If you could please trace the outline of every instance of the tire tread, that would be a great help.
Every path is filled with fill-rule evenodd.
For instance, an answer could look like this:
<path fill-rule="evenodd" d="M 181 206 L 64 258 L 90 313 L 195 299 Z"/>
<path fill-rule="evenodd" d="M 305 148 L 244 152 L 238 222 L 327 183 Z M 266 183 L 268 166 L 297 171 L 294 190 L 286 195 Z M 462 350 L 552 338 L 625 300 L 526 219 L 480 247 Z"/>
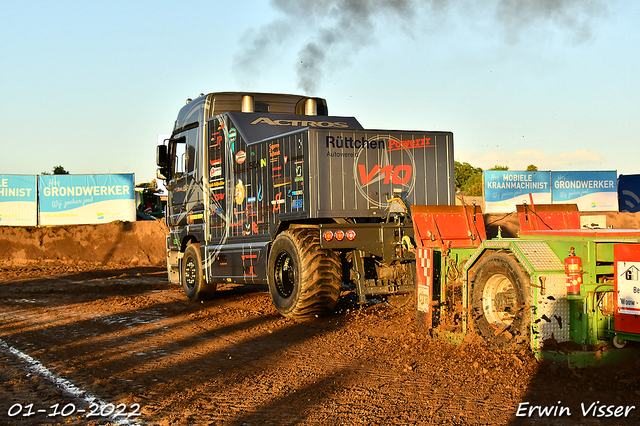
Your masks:
<path fill-rule="evenodd" d="M 295 319 L 305 319 L 325 312 L 334 308 L 340 295 L 341 265 L 338 255 L 334 251 L 319 249 L 319 235 L 317 229 L 300 228 L 284 231 L 281 235 L 286 234 L 290 237 L 299 251 L 300 261 L 300 296 L 294 307 L 285 315 Z"/>

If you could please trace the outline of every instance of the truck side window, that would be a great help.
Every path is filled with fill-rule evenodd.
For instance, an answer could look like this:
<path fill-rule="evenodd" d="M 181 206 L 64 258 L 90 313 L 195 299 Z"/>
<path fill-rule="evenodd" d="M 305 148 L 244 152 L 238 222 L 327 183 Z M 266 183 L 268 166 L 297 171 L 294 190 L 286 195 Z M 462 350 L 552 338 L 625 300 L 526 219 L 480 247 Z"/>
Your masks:
<path fill-rule="evenodd" d="M 172 156 L 173 160 L 173 171 L 172 175 L 175 177 L 180 177 L 185 173 L 186 159 L 186 138 L 182 137 L 177 139 L 172 140 L 171 151 Z"/>
<path fill-rule="evenodd" d="M 187 148 L 186 171 L 188 173 L 194 172 L 197 164 L 196 157 L 197 148 L 198 140 L 198 132 L 199 128 L 190 129 L 187 133 L 187 140 L 186 144 Z"/>

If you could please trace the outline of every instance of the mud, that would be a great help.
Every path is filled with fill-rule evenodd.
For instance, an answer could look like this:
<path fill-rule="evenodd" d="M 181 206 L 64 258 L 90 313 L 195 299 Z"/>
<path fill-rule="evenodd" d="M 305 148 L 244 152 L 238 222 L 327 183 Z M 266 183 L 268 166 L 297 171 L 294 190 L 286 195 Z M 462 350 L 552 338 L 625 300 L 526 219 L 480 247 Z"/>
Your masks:
<path fill-rule="evenodd" d="M 489 348 L 471 335 L 458 344 L 420 334 L 413 310 L 396 310 L 381 299 L 359 306 L 353 293 L 345 292 L 334 314 L 299 323 L 277 315 L 265 286 L 221 285 L 215 299 L 202 303 L 188 302 L 180 287 L 166 282 L 163 224 L 146 222 L 71 229 L 47 228 L 36 229 L 2 228 L 0 235 L 0 425 L 34 425 L 139 424 L 152 425 L 344 425 L 368 424 L 437 425 L 629 425 L 640 423 L 640 360 L 636 357 L 616 366 L 572 369 L 538 362 L 529 351 L 506 352 Z M 593 404 L 629 408 L 628 417 L 583 416 L 581 404 L 588 408 Z M 535 407 L 568 407 L 571 415 L 518 416 L 519 410 Z M 91 417 L 92 402 L 106 414 L 112 408 L 123 407 L 123 417 Z M 48 373 L 34 367 L 36 360 Z"/>

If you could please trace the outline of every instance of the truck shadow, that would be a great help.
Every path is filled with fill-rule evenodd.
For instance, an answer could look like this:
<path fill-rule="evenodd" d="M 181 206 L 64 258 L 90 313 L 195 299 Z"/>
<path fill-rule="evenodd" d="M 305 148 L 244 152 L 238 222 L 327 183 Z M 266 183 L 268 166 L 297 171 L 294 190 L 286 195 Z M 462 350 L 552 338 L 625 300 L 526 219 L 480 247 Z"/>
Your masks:
<path fill-rule="evenodd" d="M 497 353 L 474 343 L 449 344 L 433 338 L 417 336 L 412 312 L 400 312 L 383 303 L 360 307 L 348 293 L 340 301 L 335 314 L 306 321 L 294 321 L 281 317 L 272 305 L 266 286 L 223 285 L 215 299 L 200 304 L 187 301 L 180 288 L 166 282 L 165 271 L 154 268 L 87 272 L 66 276 L 52 294 L 45 291 L 50 279 L 31 284 L 29 280 L 0 285 L 0 296 L 40 298 L 44 305 L 16 301 L 3 305 L 0 327 L 1 339 L 24 351 L 89 392 L 113 404 L 138 402 L 142 407 L 145 421 L 181 424 L 333 424 L 340 423 L 399 424 L 486 424 L 490 417 L 492 424 L 637 424 L 638 410 L 632 410 L 627 418 L 582 417 L 580 403 L 625 406 L 638 405 L 639 358 L 619 366 L 575 370 L 533 362 L 531 355 Z M 569 406 L 572 417 L 516 417 L 523 402 L 527 408 Z"/>
<path fill-rule="evenodd" d="M 166 269 L 157 267 L 135 267 L 133 268 L 95 269 L 82 271 L 66 272 L 59 270 L 28 270 L 28 276 L 6 279 L 0 283 L 0 297 L 6 306 L 20 307 L 26 304 L 33 306 L 52 307 L 63 305 L 73 302 L 78 303 L 82 302 L 87 303 L 119 295 L 128 295 L 133 296 L 147 292 L 167 289 L 169 285 L 166 279 Z"/>
<path fill-rule="evenodd" d="M 197 418 L 239 425 L 247 419 L 262 422 L 272 418 L 279 424 L 295 424 L 302 419 L 322 413 L 322 408 L 368 373 L 361 361 L 345 355 L 344 349 L 367 355 L 366 345 L 351 341 L 359 334 L 351 335 L 342 343 L 342 336 L 358 307 L 348 297 L 341 301 L 340 309 L 350 314 L 340 313 L 310 321 L 297 322 L 281 317 L 273 307 L 265 286 L 222 286 L 217 298 L 204 303 L 193 303 L 186 300 L 180 289 L 168 290 L 158 270 L 128 270 L 98 271 L 68 275 L 62 280 L 56 278 L 54 292 L 46 292 L 51 283 L 48 279 L 16 281 L 11 285 L 23 288 L 15 294 L 5 289 L 9 294 L 41 298 L 42 305 L 16 300 L 0 314 L 0 337 L 9 345 L 27 353 L 88 392 L 110 402 L 139 400 L 150 419 L 182 417 L 188 411 L 198 412 Z M 145 287 L 139 284 L 143 278 L 153 281 Z M 373 339 L 374 334 L 366 332 L 365 340 Z M 384 379 L 395 381 L 391 374 Z"/>

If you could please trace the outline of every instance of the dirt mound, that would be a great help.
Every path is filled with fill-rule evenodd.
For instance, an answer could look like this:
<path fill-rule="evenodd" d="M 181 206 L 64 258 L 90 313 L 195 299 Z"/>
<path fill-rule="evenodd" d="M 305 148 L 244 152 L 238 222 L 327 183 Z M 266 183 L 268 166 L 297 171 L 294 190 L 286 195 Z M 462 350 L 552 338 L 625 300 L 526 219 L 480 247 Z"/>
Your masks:
<path fill-rule="evenodd" d="M 487 238 L 494 238 L 498 233 L 498 227 L 500 227 L 501 236 L 505 238 L 510 238 L 517 237 L 520 227 L 517 212 L 506 214 L 485 214 L 484 216 L 487 233 Z M 606 227 L 616 229 L 640 229 L 640 213 L 599 212 L 581 212 L 581 216 L 597 217 L 602 216 L 606 217 Z"/>
<path fill-rule="evenodd" d="M 166 266 L 165 236 L 169 231 L 162 220 L 156 221 L 118 222 L 96 225 L 81 225 L 50 227 L 0 227 L 0 271 L 7 272 L 14 270 L 24 275 L 30 271 L 41 273 L 45 271 L 69 272 L 96 268 L 148 267 L 162 267 Z M 509 214 L 485 214 L 485 222 L 488 237 L 492 238 L 496 236 L 500 227 L 502 237 L 516 237 L 520 228 L 516 212 Z M 587 214 L 606 216 L 606 226 L 618 229 L 640 229 L 640 213 L 601 212 Z"/>
<path fill-rule="evenodd" d="M 165 236 L 169 231 L 162 220 L 157 221 L 118 222 L 96 225 L 82 225 L 47 227 L 0 227 L 0 269 L 34 269 L 84 269 L 90 267 L 105 267 L 162 266 L 166 264 Z"/>

